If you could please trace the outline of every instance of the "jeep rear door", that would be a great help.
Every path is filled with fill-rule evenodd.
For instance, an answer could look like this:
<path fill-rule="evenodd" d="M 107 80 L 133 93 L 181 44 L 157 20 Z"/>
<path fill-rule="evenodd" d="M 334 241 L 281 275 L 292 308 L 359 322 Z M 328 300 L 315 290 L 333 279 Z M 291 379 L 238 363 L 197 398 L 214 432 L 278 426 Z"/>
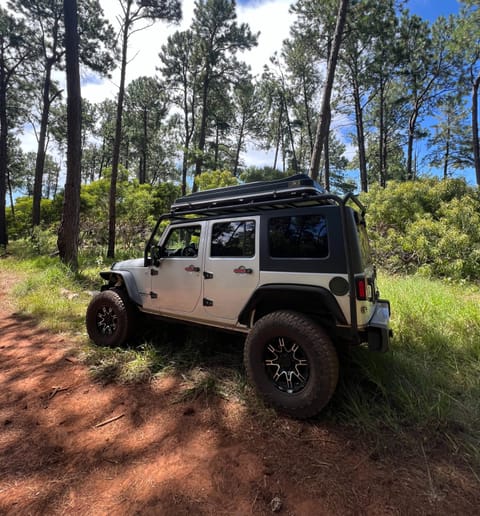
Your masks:
<path fill-rule="evenodd" d="M 203 299 L 204 309 L 209 318 L 226 321 L 236 322 L 240 313 L 257 286 L 259 281 L 259 233 L 258 229 L 259 219 L 258 215 L 248 217 L 209 222 L 207 245 L 205 252 Z"/>

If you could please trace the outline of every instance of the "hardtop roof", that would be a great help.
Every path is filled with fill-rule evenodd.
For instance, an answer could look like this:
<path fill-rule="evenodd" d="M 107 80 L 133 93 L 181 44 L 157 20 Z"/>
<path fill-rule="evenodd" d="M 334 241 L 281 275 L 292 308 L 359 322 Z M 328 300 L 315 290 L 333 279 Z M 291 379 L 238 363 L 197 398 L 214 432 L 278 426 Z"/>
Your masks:
<path fill-rule="evenodd" d="M 213 189 L 195 193 L 179 198 L 172 204 L 170 213 L 174 217 L 181 217 L 188 214 L 196 214 L 204 216 L 216 216 L 231 213 L 239 214 L 256 210 L 261 211 L 293 207 L 303 207 L 324 204 L 344 205 L 350 197 L 364 212 L 363 207 L 352 194 L 348 194 L 343 198 L 328 192 L 309 176 L 302 174 L 271 181 L 261 181 L 228 187 Z"/>

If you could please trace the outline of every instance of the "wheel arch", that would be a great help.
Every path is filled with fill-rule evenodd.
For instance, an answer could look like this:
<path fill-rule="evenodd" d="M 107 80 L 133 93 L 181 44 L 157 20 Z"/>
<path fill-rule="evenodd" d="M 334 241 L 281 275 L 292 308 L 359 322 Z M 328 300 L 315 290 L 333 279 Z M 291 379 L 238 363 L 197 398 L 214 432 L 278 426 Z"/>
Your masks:
<path fill-rule="evenodd" d="M 104 280 L 108 281 L 108 284 L 103 286 L 102 290 L 114 288 L 125 289 L 132 302 L 139 306 L 142 306 L 142 300 L 137 288 L 135 279 L 131 272 L 127 271 L 114 271 L 110 270 L 101 272 L 100 275 Z"/>
<path fill-rule="evenodd" d="M 322 287 L 305 285 L 273 284 L 263 285 L 254 292 L 242 310 L 238 319 L 241 324 L 250 325 L 264 315 L 271 312 L 281 310 L 292 310 L 320 318 L 329 318 L 333 324 L 347 324 L 346 319 L 337 301 L 330 291 Z"/>

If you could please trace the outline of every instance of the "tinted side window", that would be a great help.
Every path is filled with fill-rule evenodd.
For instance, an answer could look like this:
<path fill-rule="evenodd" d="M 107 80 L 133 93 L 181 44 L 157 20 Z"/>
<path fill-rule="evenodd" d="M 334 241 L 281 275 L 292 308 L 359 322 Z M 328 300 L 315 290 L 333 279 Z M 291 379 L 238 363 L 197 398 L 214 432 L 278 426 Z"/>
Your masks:
<path fill-rule="evenodd" d="M 268 231 L 270 256 L 280 258 L 324 258 L 328 256 L 328 249 L 327 226 L 326 218 L 322 215 L 306 215 L 302 216 L 289 216 L 269 219 L 269 233 Z"/>
<path fill-rule="evenodd" d="M 211 257 L 253 257 L 255 253 L 255 221 L 235 221 L 229 222 L 215 223 L 212 228 Z"/>

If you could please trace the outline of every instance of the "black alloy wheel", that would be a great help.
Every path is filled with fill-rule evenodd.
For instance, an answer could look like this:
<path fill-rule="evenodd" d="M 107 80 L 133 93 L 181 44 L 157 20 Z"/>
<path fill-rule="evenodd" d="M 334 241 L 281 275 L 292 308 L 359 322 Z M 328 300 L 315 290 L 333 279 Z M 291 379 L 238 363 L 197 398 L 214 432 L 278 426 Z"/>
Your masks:
<path fill-rule="evenodd" d="M 303 314 L 289 310 L 281 310 L 266 315 L 255 323 L 246 340 L 244 354 L 244 362 L 248 377 L 260 395 L 266 402 L 282 412 L 297 418 L 309 418 L 320 412 L 330 400 L 336 388 L 339 366 L 337 353 L 329 337 L 320 325 Z"/>

